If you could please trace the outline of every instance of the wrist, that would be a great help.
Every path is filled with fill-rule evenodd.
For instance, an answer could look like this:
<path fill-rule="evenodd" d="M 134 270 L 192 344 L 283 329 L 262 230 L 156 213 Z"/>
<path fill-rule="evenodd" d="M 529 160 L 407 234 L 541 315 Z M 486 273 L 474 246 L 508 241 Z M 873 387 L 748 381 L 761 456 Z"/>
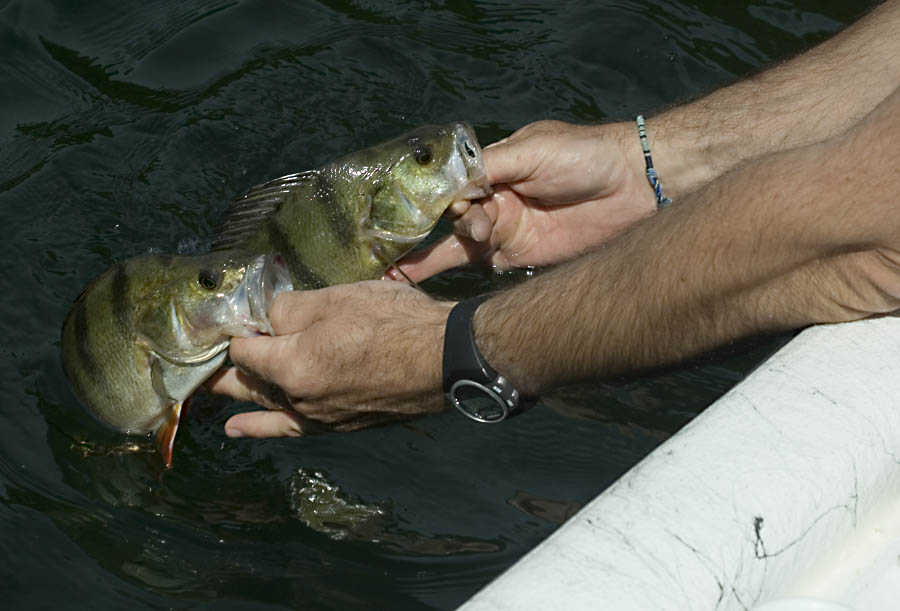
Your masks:
<path fill-rule="evenodd" d="M 590 131 L 592 141 L 596 144 L 595 156 L 596 166 L 602 167 L 604 160 L 615 160 L 608 174 L 604 176 L 604 184 L 609 191 L 600 194 L 604 197 L 616 194 L 635 205 L 641 212 L 640 218 L 653 213 L 658 208 L 653 189 L 648 181 L 636 122 L 619 122 L 584 127 Z"/>
<path fill-rule="evenodd" d="M 653 163 L 665 193 L 675 200 L 709 182 L 725 171 L 713 164 L 716 146 L 711 139 L 711 130 L 683 120 L 677 109 L 661 115 L 646 119 L 647 138 L 652 154 Z M 636 123 L 632 122 L 631 127 L 633 145 L 628 154 L 639 157 L 635 165 L 643 170 L 644 164 Z"/>
<path fill-rule="evenodd" d="M 493 368 L 507 379 L 512 386 L 524 397 L 535 396 L 543 389 L 535 372 L 526 370 L 529 350 L 524 344 L 517 343 L 523 338 L 521 325 L 515 320 L 516 308 L 514 304 L 509 304 L 509 291 L 494 296 L 480 305 L 473 317 L 472 329 L 475 342 L 484 358 Z"/>
<path fill-rule="evenodd" d="M 395 339 L 385 338 L 385 341 L 396 341 L 403 347 L 401 352 L 407 356 L 406 360 L 396 363 L 399 368 L 407 373 L 403 375 L 411 386 L 409 390 L 413 393 L 434 396 L 441 393 L 442 383 L 442 349 L 445 337 L 446 322 L 450 312 L 456 302 L 430 299 L 427 306 L 411 313 L 405 322 L 405 329 Z M 446 407 L 441 400 L 441 409 Z"/>
<path fill-rule="evenodd" d="M 443 384 L 442 375 L 443 346 L 445 339 L 446 329 L 446 325 L 449 315 L 452 310 L 459 302 L 455 301 L 437 301 L 435 308 L 435 315 L 433 319 L 433 323 L 430 327 L 435 340 L 428 344 L 433 347 L 434 358 L 427 359 L 431 366 L 429 369 L 429 387 L 441 389 Z"/>
<path fill-rule="evenodd" d="M 485 359 L 475 339 L 473 320 L 478 307 L 487 299 L 488 295 L 479 295 L 456 304 L 451 311 L 447 320 L 443 354 L 443 390 L 449 402 L 467 417 L 483 423 L 499 422 L 515 414 L 519 404 L 519 392 L 506 377 L 493 368 Z"/>
<path fill-rule="evenodd" d="M 652 162 L 664 194 L 676 201 L 681 197 L 713 179 L 720 174 L 710 161 L 710 144 L 704 131 L 691 128 L 668 113 L 645 120 L 646 135 L 652 158 Z M 636 186 L 636 196 L 647 200 L 647 207 L 654 210 L 658 207 L 654 190 L 648 179 L 645 159 L 636 120 L 598 126 L 599 130 L 614 130 L 614 136 L 623 154 L 622 158 L 628 175 L 624 180 Z M 600 138 L 609 133 L 600 132 Z"/>

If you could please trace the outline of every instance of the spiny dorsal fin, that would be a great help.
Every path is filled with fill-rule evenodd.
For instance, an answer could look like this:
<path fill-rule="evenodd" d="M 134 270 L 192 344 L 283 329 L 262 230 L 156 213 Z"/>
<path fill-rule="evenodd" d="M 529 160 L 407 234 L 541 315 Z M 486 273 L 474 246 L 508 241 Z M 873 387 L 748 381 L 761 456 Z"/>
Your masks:
<path fill-rule="evenodd" d="M 251 188 L 247 193 L 229 205 L 215 230 L 211 250 L 225 250 L 244 247 L 273 213 L 277 211 L 295 189 L 316 180 L 318 171 L 311 170 L 280 177 Z"/>

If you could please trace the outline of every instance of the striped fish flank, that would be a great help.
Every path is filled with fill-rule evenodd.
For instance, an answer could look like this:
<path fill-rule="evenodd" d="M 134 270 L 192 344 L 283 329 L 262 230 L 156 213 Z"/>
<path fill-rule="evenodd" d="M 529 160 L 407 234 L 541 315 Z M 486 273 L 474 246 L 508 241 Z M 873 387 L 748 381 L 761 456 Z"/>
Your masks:
<path fill-rule="evenodd" d="M 479 143 L 473 129 L 463 122 L 445 125 L 427 125 L 386 142 L 347 155 L 317 169 L 284 176 L 256 186 L 229 206 L 221 221 L 212 244 L 213 250 L 240 248 L 256 253 L 280 253 L 287 262 L 295 289 L 313 289 L 338 284 L 377 278 L 430 233 L 445 210 L 453 201 L 484 196 L 489 192 Z"/>
<path fill-rule="evenodd" d="M 193 257 L 150 256 L 138 257 L 115 264 L 88 285 L 75 302 L 62 327 L 62 357 L 64 369 L 77 397 L 99 421 L 127 434 L 155 434 L 165 463 L 171 465 L 172 445 L 183 405 L 195 390 L 225 361 L 230 337 L 272 332 L 266 315 L 274 295 L 291 288 L 286 267 L 279 257 L 228 251 Z"/>

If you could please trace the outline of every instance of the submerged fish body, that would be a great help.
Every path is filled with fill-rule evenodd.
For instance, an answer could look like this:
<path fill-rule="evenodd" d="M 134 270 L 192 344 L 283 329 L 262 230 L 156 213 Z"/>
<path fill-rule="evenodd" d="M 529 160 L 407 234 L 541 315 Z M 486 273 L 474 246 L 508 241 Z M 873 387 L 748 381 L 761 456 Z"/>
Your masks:
<path fill-rule="evenodd" d="M 240 248 L 259 253 L 279 253 L 286 258 L 295 289 L 311 289 L 380 277 L 384 271 L 426 237 L 449 205 L 456 200 L 477 198 L 489 193 L 480 146 L 473 130 L 465 122 L 446 125 L 427 125 L 389 141 L 345 156 L 318 169 L 282 177 L 253 188 L 226 211 L 213 246 L 214 250 Z"/>
<path fill-rule="evenodd" d="M 219 252 L 201 256 L 183 257 L 156 255 L 137 257 L 114 265 L 88 285 L 77 299 L 62 327 L 62 355 L 65 372 L 78 398 L 102 422 L 123 432 L 138 434 L 156 432 L 157 445 L 168 467 L 171 463 L 172 446 L 182 408 L 193 392 L 226 360 L 230 337 L 272 332 L 266 315 L 275 293 L 291 289 L 286 268 L 280 257 L 229 252 Z"/>

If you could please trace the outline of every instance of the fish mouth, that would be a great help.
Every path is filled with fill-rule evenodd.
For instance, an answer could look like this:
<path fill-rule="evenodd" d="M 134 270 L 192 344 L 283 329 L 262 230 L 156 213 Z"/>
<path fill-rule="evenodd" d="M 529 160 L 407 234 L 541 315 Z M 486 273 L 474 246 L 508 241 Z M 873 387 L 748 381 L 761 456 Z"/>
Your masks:
<path fill-rule="evenodd" d="M 279 294 L 293 289 L 285 259 L 279 254 L 265 254 L 256 258 L 248 265 L 245 278 L 238 289 L 231 297 L 232 309 L 241 328 L 234 330 L 242 332 L 232 334 L 239 336 L 250 336 L 264 334 L 273 335 L 274 331 L 268 318 L 268 313 L 275 298 Z"/>
<path fill-rule="evenodd" d="M 472 127 L 464 122 L 458 122 L 454 128 L 455 154 L 451 163 L 451 172 L 457 175 L 460 183 L 460 188 L 453 198 L 457 200 L 465 200 L 482 198 L 490 194 L 492 190 L 488 181 L 484 164 L 482 148 Z"/>
<path fill-rule="evenodd" d="M 485 170 L 482 149 L 471 126 L 463 122 L 457 122 L 441 129 L 445 138 L 449 130 L 452 140 L 452 147 L 438 171 L 444 183 L 433 193 L 410 197 L 401 184 L 396 183 L 388 187 L 392 190 L 395 201 L 403 206 L 396 211 L 402 220 L 396 222 L 391 219 L 373 218 L 372 208 L 374 197 L 374 191 L 366 196 L 367 208 L 360 221 L 359 225 L 365 236 L 377 242 L 414 246 L 426 238 L 434 228 L 444 210 L 455 201 L 477 199 L 487 196 L 492 192 Z M 387 174 L 393 169 L 388 167 Z M 417 205 L 414 200 L 421 200 Z"/>

